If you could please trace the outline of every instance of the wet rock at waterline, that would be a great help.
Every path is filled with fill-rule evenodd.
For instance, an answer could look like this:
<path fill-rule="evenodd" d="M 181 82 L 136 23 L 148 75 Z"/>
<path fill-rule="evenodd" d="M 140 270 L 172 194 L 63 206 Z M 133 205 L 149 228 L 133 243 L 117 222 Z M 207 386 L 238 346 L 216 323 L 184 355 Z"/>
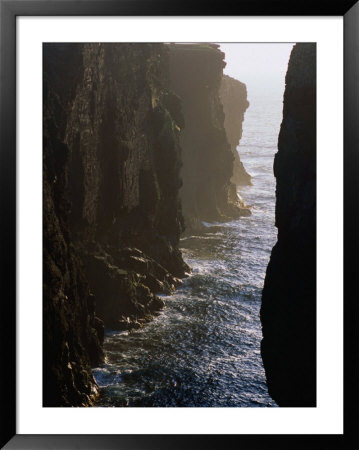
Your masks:
<path fill-rule="evenodd" d="M 181 280 L 175 277 L 153 259 L 148 257 L 138 249 L 125 248 L 125 249 L 113 250 L 111 254 L 104 251 L 92 252 L 84 256 L 86 272 L 89 278 L 89 282 L 97 300 L 97 314 L 103 320 L 107 327 L 116 330 L 126 330 L 140 327 L 147 321 L 151 319 L 153 313 L 163 308 L 165 304 L 163 300 L 154 294 L 172 294 L 177 286 L 181 284 Z"/>

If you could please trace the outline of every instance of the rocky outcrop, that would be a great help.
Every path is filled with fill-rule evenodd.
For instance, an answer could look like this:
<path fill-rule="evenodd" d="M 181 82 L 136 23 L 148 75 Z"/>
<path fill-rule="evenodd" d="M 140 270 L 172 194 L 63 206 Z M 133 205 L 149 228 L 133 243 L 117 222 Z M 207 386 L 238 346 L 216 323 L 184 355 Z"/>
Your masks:
<path fill-rule="evenodd" d="M 278 240 L 272 252 L 266 275 L 262 298 L 261 317 L 263 329 L 263 337 L 261 351 L 270 395 L 281 406 L 316 406 L 316 400 L 316 44 L 296 44 L 292 51 L 287 72 L 284 99 L 283 117 L 278 142 L 278 152 L 275 157 L 274 170 L 277 182 L 276 199 L 276 225 L 278 229 Z"/>
<path fill-rule="evenodd" d="M 251 177 L 247 172 L 240 158 L 237 148 L 238 145 L 242 136 L 242 126 L 246 109 L 249 107 L 249 103 L 247 99 L 247 90 L 245 84 L 227 75 L 223 75 L 219 92 L 220 98 L 222 103 L 225 116 L 224 123 L 228 141 L 231 147 L 232 153 L 234 157 L 233 168 L 233 172 L 231 182 L 238 186 L 243 185 L 252 185 Z"/>
<path fill-rule="evenodd" d="M 222 104 L 219 95 L 224 65 L 224 55 L 215 44 L 175 44 L 170 46 L 170 83 L 172 90 L 181 98 L 184 120 L 184 128 L 180 136 L 182 151 L 183 165 L 181 173 L 183 181 L 183 185 L 180 193 L 187 230 L 201 228 L 203 221 L 217 221 L 237 218 L 241 215 L 248 215 L 249 211 L 238 198 L 235 185 L 231 182 L 234 158 L 224 127 L 224 116 Z"/>
<path fill-rule="evenodd" d="M 178 191 L 181 185 L 180 170 L 181 164 L 179 134 L 183 121 L 179 99 L 169 88 L 168 48 L 162 44 L 45 44 L 44 49 L 44 405 L 90 405 L 98 392 L 89 368 L 102 360 L 103 326 L 119 329 L 138 327 L 151 317 L 152 313 L 163 307 L 163 302 L 155 293 L 170 293 L 190 269 L 183 261 L 178 247 L 179 237 L 184 228 Z"/>

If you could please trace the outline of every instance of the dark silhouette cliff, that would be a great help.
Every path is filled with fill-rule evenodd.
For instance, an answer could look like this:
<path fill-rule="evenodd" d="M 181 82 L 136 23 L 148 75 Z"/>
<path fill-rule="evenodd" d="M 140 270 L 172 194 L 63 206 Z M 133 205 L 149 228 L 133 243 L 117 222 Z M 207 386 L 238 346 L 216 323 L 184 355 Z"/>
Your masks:
<path fill-rule="evenodd" d="M 44 336 L 44 405 L 90 405 L 97 396 L 97 387 L 89 368 L 99 364 L 103 357 L 101 346 L 105 327 L 116 329 L 139 327 L 150 318 L 152 313 L 163 307 L 163 302 L 155 293 L 170 293 L 190 269 L 183 261 L 178 247 L 179 237 L 184 228 L 178 191 L 181 185 L 180 170 L 181 164 L 179 134 L 183 119 L 178 98 L 169 88 L 168 48 L 162 44 L 45 44 L 44 49 L 44 147 L 43 165 L 44 201 Z"/>
<path fill-rule="evenodd" d="M 201 221 L 209 221 L 226 220 L 249 214 L 249 210 L 242 204 L 236 193 L 236 186 L 231 181 L 233 173 L 234 157 L 225 131 L 224 122 L 225 118 L 219 93 L 225 65 L 223 53 L 213 44 L 175 44 L 170 46 L 170 84 L 172 89 L 181 98 L 184 120 L 184 128 L 180 136 L 183 164 L 181 173 L 183 181 L 183 186 L 180 193 L 187 230 L 201 228 Z"/>
<path fill-rule="evenodd" d="M 263 328 L 262 355 L 270 395 L 281 406 L 316 406 L 316 400 L 316 44 L 296 44 L 292 51 L 288 67 L 284 97 L 283 119 L 278 140 L 278 151 L 275 157 L 274 172 L 277 181 L 276 198 L 276 225 L 278 229 L 278 240 L 272 251 L 266 275 L 262 298 L 261 319 Z"/>
<path fill-rule="evenodd" d="M 249 106 L 249 103 L 247 99 L 247 90 L 245 84 L 225 74 L 222 78 L 219 94 L 222 103 L 225 116 L 224 123 L 228 141 L 229 141 L 234 158 L 233 167 L 233 172 L 231 182 L 238 186 L 243 185 L 251 185 L 251 177 L 247 172 L 240 158 L 240 156 L 237 150 L 242 134 L 242 128 L 245 112 Z"/>

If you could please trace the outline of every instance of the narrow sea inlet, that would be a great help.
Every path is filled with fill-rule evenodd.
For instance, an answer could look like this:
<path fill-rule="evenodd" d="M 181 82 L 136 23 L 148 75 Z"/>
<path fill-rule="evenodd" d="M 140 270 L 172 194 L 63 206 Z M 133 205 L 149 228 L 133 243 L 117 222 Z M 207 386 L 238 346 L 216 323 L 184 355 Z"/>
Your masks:
<path fill-rule="evenodd" d="M 316 406 L 316 46 L 312 43 L 215 43 L 211 42 L 117 43 L 51 43 L 44 45 L 43 96 L 43 407 L 262 407 Z"/>
<path fill-rule="evenodd" d="M 273 163 L 282 111 L 282 92 L 278 91 L 270 97 L 249 97 L 250 107 L 246 112 L 240 149 L 241 159 L 252 177 L 253 185 L 240 187 L 241 197 L 251 209 L 252 215 L 225 223 L 206 224 L 206 231 L 181 238 L 181 250 L 185 260 L 194 270 L 174 295 L 165 297 L 166 308 L 142 328 L 131 333 L 107 330 L 104 345 L 106 363 L 92 371 L 101 389 L 101 397 L 96 406 L 219 407 L 276 407 L 275 403 L 268 394 L 260 352 L 260 343 L 262 336 L 259 314 L 263 284 L 271 250 L 276 241 L 277 230 L 274 225 L 275 191 L 275 180 L 273 174 Z"/>

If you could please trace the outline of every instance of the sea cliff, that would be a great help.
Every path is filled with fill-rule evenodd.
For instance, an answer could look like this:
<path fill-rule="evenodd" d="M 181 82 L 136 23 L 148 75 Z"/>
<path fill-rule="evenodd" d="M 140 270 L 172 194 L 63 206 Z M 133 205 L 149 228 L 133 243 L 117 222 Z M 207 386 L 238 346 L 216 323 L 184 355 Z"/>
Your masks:
<path fill-rule="evenodd" d="M 57 45 L 59 46 L 44 46 L 43 61 L 43 207 L 43 406 L 81 406 L 91 405 L 98 395 L 98 389 L 90 370 L 90 366 L 99 364 L 103 359 L 102 344 L 105 326 L 95 313 L 95 301 L 81 266 L 81 261 L 74 248 L 70 234 L 69 216 L 70 202 L 66 194 L 68 187 L 70 150 L 65 141 L 67 118 L 76 94 L 76 87 L 82 80 L 84 71 L 80 46 Z"/>
<path fill-rule="evenodd" d="M 234 157 L 225 129 L 225 117 L 220 97 L 220 91 L 225 64 L 224 55 L 215 44 L 175 44 L 170 47 L 170 83 L 171 87 L 181 100 L 184 119 L 184 129 L 180 136 L 183 164 L 181 173 L 183 181 L 180 196 L 187 230 L 202 228 L 202 221 L 210 222 L 227 220 L 251 213 L 241 201 L 237 195 L 236 185 L 231 180 L 233 175 Z"/>
<path fill-rule="evenodd" d="M 171 294 L 192 269 L 183 261 L 178 241 L 185 228 L 182 209 L 189 227 L 196 226 L 203 220 L 224 220 L 249 213 L 237 195 L 235 185 L 232 181 L 234 156 L 224 128 L 224 114 L 219 95 L 224 66 L 223 55 L 215 45 L 117 44 L 45 44 L 43 48 L 43 203 L 44 207 L 43 234 L 44 238 L 43 281 L 44 406 L 91 406 L 100 393 L 90 368 L 98 365 L 105 359 L 102 347 L 105 329 L 128 330 L 141 327 L 165 306 L 163 298 L 156 294 Z"/>
<path fill-rule="evenodd" d="M 231 182 L 238 186 L 245 185 L 252 185 L 251 177 L 247 172 L 241 160 L 237 148 L 240 142 L 242 136 L 244 116 L 245 112 L 249 106 L 249 103 L 247 99 L 247 92 L 246 85 L 240 81 L 225 74 L 222 78 L 219 93 L 225 115 L 224 126 L 234 159 L 233 166 L 233 173 L 231 178 Z"/>
<path fill-rule="evenodd" d="M 316 406 L 316 400 L 316 44 L 296 44 L 292 51 L 288 67 L 284 97 L 283 117 L 278 142 L 278 149 L 274 163 L 274 173 L 277 181 L 276 198 L 276 225 L 278 229 L 278 240 L 272 251 L 266 274 L 262 298 L 261 317 L 263 336 L 261 351 L 270 395 L 281 406 Z"/>

